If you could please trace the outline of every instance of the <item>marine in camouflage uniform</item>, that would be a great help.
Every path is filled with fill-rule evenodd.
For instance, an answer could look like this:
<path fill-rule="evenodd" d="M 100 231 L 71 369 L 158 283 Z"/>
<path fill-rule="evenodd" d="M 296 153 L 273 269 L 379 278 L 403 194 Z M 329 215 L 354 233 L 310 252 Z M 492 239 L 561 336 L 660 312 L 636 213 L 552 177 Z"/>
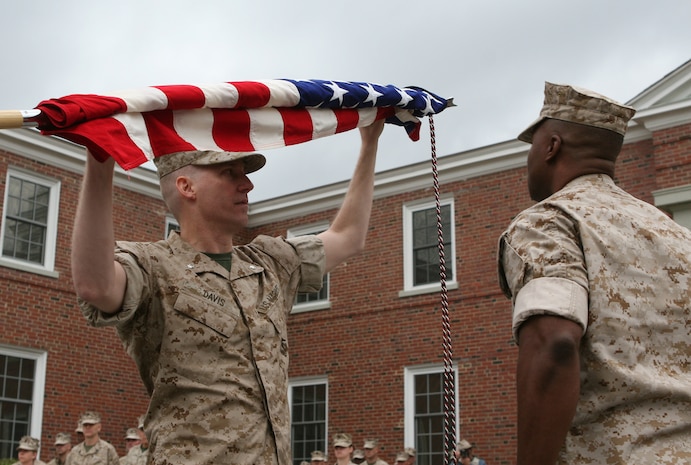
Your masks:
<path fill-rule="evenodd" d="M 291 465 L 289 410 L 287 405 L 288 361 L 287 318 L 298 290 L 314 292 L 320 288 L 323 274 L 361 250 L 367 231 L 371 208 L 377 143 L 383 127 L 383 120 L 360 130 L 362 139 L 360 156 L 346 197 L 330 228 L 318 235 L 286 239 L 260 236 L 247 245 L 235 246 L 231 238 L 247 225 L 247 193 L 254 187 L 246 175 L 264 166 L 264 156 L 252 153 L 204 152 L 181 152 L 156 158 L 163 197 L 182 227 L 180 234 L 173 232 L 166 240 L 154 243 L 118 242 L 114 256 L 112 245 L 112 210 L 104 207 L 112 196 L 112 162 L 104 167 L 89 156 L 73 237 L 73 276 L 83 312 L 90 323 L 97 326 L 115 325 L 151 397 L 145 428 L 150 442 L 149 459 L 153 464 L 240 464 Z"/>
<path fill-rule="evenodd" d="M 546 83 L 544 106 L 539 119 L 518 138 L 532 144 L 528 159 L 528 181 L 532 199 L 540 202 L 517 215 L 499 241 L 499 278 L 503 290 L 513 303 L 513 331 L 519 346 L 518 379 L 518 465 L 561 464 L 670 464 L 691 463 L 691 236 L 691 232 L 649 204 L 630 195 L 615 185 L 612 176 L 625 131 L 634 110 L 587 90 Z"/>
<path fill-rule="evenodd" d="M 84 441 L 72 448 L 67 456 L 66 465 L 119 465 L 119 457 L 114 446 L 108 442 L 100 438 L 101 424 L 101 416 L 96 412 L 86 412 L 81 416 L 80 421 L 84 431 Z"/>
<path fill-rule="evenodd" d="M 42 461 L 37 459 L 38 452 L 40 445 L 40 441 L 37 439 L 30 436 L 23 436 L 20 440 L 17 450 L 20 460 L 12 465 L 47 465 Z"/>
<path fill-rule="evenodd" d="M 120 465 L 146 465 L 148 458 L 148 448 L 144 448 L 140 445 L 136 445 L 129 449 L 126 455 L 120 458 Z"/>
<path fill-rule="evenodd" d="M 349 434 L 343 433 L 338 433 L 333 436 L 334 455 L 336 459 L 336 465 L 356 465 L 351 460 L 351 456 L 353 452 L 352 438 Z"/>
<path fill-rule="evenodd" d="M 71 449 L 71 435 L 68 433 L 58 433 L 54 444 L 56 449 L 56 456 L 52 460 L 48 462 L 48 465 L 64 465 L 66 461 L 66 458 L 69 453 Z"/>
<path fill-rule="evenodd" d="M 379 457 L 379 441 L 376 439 L 365 439 L 363 446 L 363 452 L 365 457 L 364 464 L 371 465 L 389 465 L 388 463 Z"/>
<path fill-rule="evenodd" d="M 120 465 L 146 465 L 148 460 L 149 446 L 149 442 L 144 431 L 144 425 L 145 415 L 141 415 L 138 419 L 138 426 L 135 430 L 139 443 L 128 450 L 126 455 L 120 458 Z M 126 438 L 129 437 L 134 438 L 129 429 Z"/>
<path fill-rule="evenodd" d="M 128 352 L 136 362 L 151 398 L 146 428 L 151 441 L 150 453 L 160 463 L 192 463 L 199 454 L 214 459 L 209 463 L 274 463 L 278 445 L 283 457 L 289 460 L 287 389 L 288 344 L 286 320 L 297 290 L 313 291 L 321 285 L 324 266 L 323 248 L 316 236 L 307 236 L 285 241 L 261 236 L 248 245 L 233 247 L 230 273 L 219 264 L 182 240 L 177 232 L 172 232 L 168 240 L 152 244 L 119 242 L 115 257 L 127 271 L 127 292 L 122 311 L 111 316 L 84 307 L 91 322 L 96 325 L 115 324 Z"/>
<path fill-rule="evenodd" d="M 119 457 L 113 445 L 103 439 L 99 439 L 93 446 L 86 446 L 84 442 L 81 443 L 72 448 L 65 461 L 65 465 L 119 465 Z"/>

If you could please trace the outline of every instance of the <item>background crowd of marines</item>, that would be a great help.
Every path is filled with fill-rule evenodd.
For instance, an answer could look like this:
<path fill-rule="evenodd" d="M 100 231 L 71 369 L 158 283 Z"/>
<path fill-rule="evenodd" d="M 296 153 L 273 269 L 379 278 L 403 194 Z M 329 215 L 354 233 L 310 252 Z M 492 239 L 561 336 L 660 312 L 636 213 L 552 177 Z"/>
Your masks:
<path fill-rule="evenodd" d="M 77 443 L 73 448 L 72 435 L 66 432 L 56 434 L 53 457 L 47 465 L 85 465 L 93 463 L 98 463 L 106 465 L 143 465 L 147 463 L 149 443 L 144 431 L 144 419 L 142 415 L 138 419 L 138 425 L 127 429 L 124 438 L 127 452 L 124 456 L 119 456 L 114 446 L 110 443 L 100 438 L 101 424 L 101 416 L 96 412 L 89 411 L 81 415 L 74 433 L 77 437 Z M 18 462 L 14 465 L 46 465 L 46 463 L 38 459 L 40 444 L 39 440 L 30 436 L 23 436 L 17 449 L 18 455 Z"/>

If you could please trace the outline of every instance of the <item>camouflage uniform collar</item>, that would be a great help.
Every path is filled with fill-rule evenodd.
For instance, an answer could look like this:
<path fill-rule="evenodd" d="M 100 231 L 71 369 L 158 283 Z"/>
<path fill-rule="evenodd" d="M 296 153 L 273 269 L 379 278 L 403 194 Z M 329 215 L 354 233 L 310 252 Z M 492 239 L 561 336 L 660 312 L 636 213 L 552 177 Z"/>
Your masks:
<path fill-rule="evenodd" d="M 231 268 L 230 273 L 221 265 L 204 253 L 200 252 L 181 238 L 178 232 L 172 231 L 166 240 L 173 254 L 183 263 L 185 268 L 197 274 L 212 272 L 224 277 L 228 277 L 231 281 L 237 279 L 252 275 L 263 271 L 262 267 L 256 264 L 244 261 L 239 257 L 234 248 L 232 252 Z"/>

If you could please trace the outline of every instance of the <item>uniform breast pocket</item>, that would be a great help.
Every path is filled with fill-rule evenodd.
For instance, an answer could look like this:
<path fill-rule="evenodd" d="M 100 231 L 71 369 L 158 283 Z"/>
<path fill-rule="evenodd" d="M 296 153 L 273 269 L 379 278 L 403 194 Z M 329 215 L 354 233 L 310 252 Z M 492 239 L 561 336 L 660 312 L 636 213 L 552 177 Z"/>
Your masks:
<path fill-rule="evenodd" d="M 201 294 L 182 291 L 178 296 L 173 309 L 179 314 L 192 320 L 197 324 L 210 329 L 219 334 L 227 338 L 232 334 L 237 324 L 237 317 L 231 313 L 233 307 L 226 299 L 215 294 L 206 293 L 202 292 Z M 189 331 L 194 331 L 192 327 Z"/>

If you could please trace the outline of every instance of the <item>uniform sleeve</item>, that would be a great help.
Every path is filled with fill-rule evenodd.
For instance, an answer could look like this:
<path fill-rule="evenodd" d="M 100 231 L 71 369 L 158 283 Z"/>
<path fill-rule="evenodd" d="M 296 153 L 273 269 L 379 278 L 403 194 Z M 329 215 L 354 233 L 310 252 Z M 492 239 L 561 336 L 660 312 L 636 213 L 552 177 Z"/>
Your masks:
<path fill-rule="evenodd" d="M 140 257 L 145 257 L 145 253 L 138 253 L 136 243 L 118 243 L 115 253 L 115 260 L 123 266 L 127 277 L 127 283 L 122 308 L 116 313 L 105 313 L 79 298 L 79 306 L 90 325 L 99 327 L 119 325 L 132 319 L 136 311 L 149 296 L 149 284 L 146 278 L 149 274 L 145 265 Z"/>
<path fill-rule="evenodd" d="M 120 459 L 114 446 L 110 445 L 108 449 L 108 465 L 120 465 Z"/>
<path fill-rule="evenodd" d="M 514 339 L 518 341 L 518 330 L 524 321 L 535 315 L 548 315 L 559 316 L 575 322 L 581 326 L 584 334 L 587 327 L 588 315 L 588 292 L 582 287 L 569 279 L 544 277 L 531 280 L 521 289 L 516 297 L 514 306 L 512 327 Z"/>
<path fill-rule="evenodd" d="M 318 292 L 322 286 L 325 267 L 325 255 L 322 241 L 316 235 L 307 235 L 291 238 L 286 241 L 292 245 L 300 258 L 301 278 L 300 286 L 298 290 L 301 292 Z"/>
<path fill-rule="evenodd" d="M 502 236 L 499 242 L 498 260 L 500 285 L 506 296 L 513 300 L 513 333 L 516 340 L 521 324 L 534 315 L 553 315 L 567 318 L 582 326 L 584 333 L 587 328 L 588 314 L 588 281 L 584 258 L 580 244 L 577 227 L 566 214 L 557 209 L 552 209 L 547 206 L 539 205 L 520 214 Z"/>

